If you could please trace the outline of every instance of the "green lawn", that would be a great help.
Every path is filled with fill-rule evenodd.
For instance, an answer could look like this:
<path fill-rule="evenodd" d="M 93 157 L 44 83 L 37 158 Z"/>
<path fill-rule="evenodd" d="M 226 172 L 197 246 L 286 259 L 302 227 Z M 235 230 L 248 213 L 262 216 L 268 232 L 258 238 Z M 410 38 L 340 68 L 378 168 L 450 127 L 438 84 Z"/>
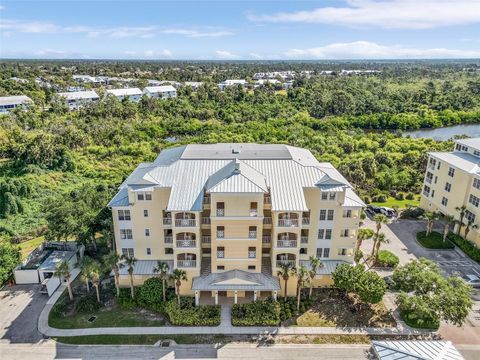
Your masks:
<path fill-rule="evenodd" d="M 425 248 L 430 249 L 454 249 L 454 244 L 447 239 L 443 242 L 443 235 L 437 232 L 430 233 L 428 237 L 425 236 L 426 232 L 422 231 L 416 234 L 416 238 L 419 243 Z"/>
<path fill-rule="evenodd" d="M 151 317 L 150 313 L 144 312 L 137 309 L 128 310 L 124 309 L 119 306 L 115 306 L 109 310 L 104 308 L 90 313 L 84 313 L 68 314 L 65 316 L 56 313 L 52 310 L 49 315 L 49 325 L 56 328 L 66 329 L 85 328 L 110 327 L 130 327 L 161 326 L 165 325 L 164 319 L 156 319 Z M 98 318 L 93 322 L 88 322 L 88 319 L 92 316 L 96 316 Z"/>
<path fill-rule="evenodd" d="M 19 244 L 20 249 L 21 253 L 22 259 L 24 259 L 36 248 L 41 244 L 42 244 L 44 240 L 44 236 L 40 236 L 31 240 L 26 241 Z"/>
<path fill-rule="evenodd" d="M 88 344 L 97 345 L 122 345 L 120 344 L 129 345 L 152 345 L 161 340 L 173 340 L 178 344 L 194 344 L 205 343 L 205 339 L 201 336 L 187 335 L 168 335 L 164 336 L 158 335 L 90 335 L 88 336 L 62 337 L 56 337 L 53 339 L 64 344 L 84 345 Z"/>
<path fill-rule="evenodd" d="M 391 208 L 398 207 L 399 209 L 403 209 L 407 207 L 407 205 L 412 205 L 410 206 L 416 207 L 419 205 L 419 201 L 420 197 L 419 196 L 415 196 L 414 200 L 408 200 L 406 199 L 402 200 L 398 200 L 392 197 L 388 197 L 386 202 L 373 202 L 370 204 L 377 206 L 382 206 Z"/>

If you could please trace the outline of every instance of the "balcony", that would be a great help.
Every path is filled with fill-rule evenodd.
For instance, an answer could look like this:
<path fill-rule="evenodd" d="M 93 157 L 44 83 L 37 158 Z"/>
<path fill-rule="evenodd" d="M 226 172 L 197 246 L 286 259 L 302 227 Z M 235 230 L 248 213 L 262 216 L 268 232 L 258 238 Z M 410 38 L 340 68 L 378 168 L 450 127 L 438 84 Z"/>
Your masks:
<path fill-rule="evenodd" d="M 257 232 L 255 231 L 249 231 L 249 238 L 252 239 L 256 239 L 257 237 Z"/>
<path fill-rule="evenodd" d="M 225 237 L 225 232 L 221 230 L 219 231 L 217 231 L 217 238 L 222 239 L 226 238 Z"/>
<path fill-rule="evenodd" d="M 203 225 L 207 225 L 211 224 L 211 221 L 210 217 L 202 217 L 202 219 L 201 220 Z"/>
<path fill-rule="evenodd" d="M 277 240 L 277 247 L 280 248 L 293 248 L 297 247 L 297 240 Z"/>
<path fill-rule="evenodd" d="M 256 258 L 256 251 L 249 251 L 248 253 L 248 257 L 249 259 L 253 259 Z"/>
<path fill-rule="evenodd" d="M 301 244 L 307 244 L 308 242 L 308 236 L 301 236 Z"/>
<path fill-rule="evenodd" d="M 173 242 L 173 237 L 172 235 L 168 235 L 164 237 L 164 243 L 167 244 L 172 244 Z"/>
<path fill-rule="evenodd" d="M 225 215 L 225 210 L 223 209 L 217 209 L 216 212 L 216 216 L 219 217 L 224 217 Z"/>
<path fill-rule="evenodd" d="M 177 260 L 177 267 L 182 268 L 195 268 L 196 266 L 196 260 Z"/>
<path fill-rule="evenodd" d="M 225 258 L 225 252 L 223 251 L 217 251 L 217 258 L 221 258 L 221 259 Z"/>
<path fill-rule="evenodd" d="M 196 226 L 196 222 L 195 219 L 176 219 L 175 222 L 175 226 L 180 227 L 194 227 Z"/>
<path fill-rule="evenodd" d="M 265 235 L 263 236 L 262 237 L 262 243 L 265 244 L 270 244 L 271 242 L 271 235 Z"/>
<path fill-rule="evenodd" d="M 269 196 L 265 196 L 264 199 L 264 204 L 271 204 L 271 197 Z"/>
<path fill-rule="evenodd" d="M 196 246 L 196 240 L 190 239 L 184 239 L 180 240 L 176 240 L 176 247 L 179 248 L 195 248 Z"/>
<path fill-rule="evenodd" d="M 281 227 L 298 227 L 298 219 L 279 219 L 278 222 L 278 226 Z"/>
<path fill-rule="evenodd" d="M 277 260 L 276 263 L 276 267 L 279 268 L 284 264 L 288 263 L 291 267 L 295 267 L 296 265 L 296 260 Z"/>
<path fill-rule="evenodd" d="M 302 218 L 302 225 L 310 225 L 310 219 L 309 217 L 305 218 L 306 217 Z"/>
<path fill-rule="evenodd" d="M 429 177 L 425 178 L 425 182 L 431 184 L 432 184 L 432 178 L 427 178 Z"/>
<path fill-rule="evenodd" d="M 272 218 L 270 217 L 264 217 L 263 222 L 264 225 L 271 225 L 272 223 Z"/>
<path fill-rule="evenodd" d="M 163 220 L 163 225 L 172 225 L 172 218 L 164 217 Z"/>
<path fill-rule="evenodd" d="M 203 199 L 203 204 L 207 205 L 210 204 L 210 198 L 209 196 L 205 196 Z"/>
<path fill-rule="evenodd" d="M 211 236 L 209 235 L 203 235 L 202 237 L 201 235 L 201 240 L 202 244 L 210 244 L 211 242 Z"/>
<path fill-rule="evenodd" d="M 257 209 L 250 209 L 249 216 L 252 217 L 257 217 L 258 215 Z"/>

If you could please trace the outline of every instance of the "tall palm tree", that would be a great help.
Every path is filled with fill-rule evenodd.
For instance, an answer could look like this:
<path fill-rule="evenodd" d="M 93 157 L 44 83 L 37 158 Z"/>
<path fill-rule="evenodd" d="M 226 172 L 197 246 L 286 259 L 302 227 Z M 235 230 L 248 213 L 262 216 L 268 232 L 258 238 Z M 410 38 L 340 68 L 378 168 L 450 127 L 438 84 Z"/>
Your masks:
<path fill-rule="evenodd" d="M 131 294 L 132 300 L 134 297 L 134 290 L 133 275 L 134 267 L 137 261 L 138 260 L 134 257 L 131 257 L 123 255 L 122 254 L 122 258 L 125 262 L 125 265 L 129 268 L 127 269 L 130 279 Z"/>
<path fill-rule="evenodd" d="M 99 290 L 102 273 L 102 269 L 101 264 L 97 261 L 93 261 L 90 276 L 94 287 L 95 287 L 97 300 L 100 304 L 100 290 Z"/>
<path fill-rule="evenodd" d="M 454 224 L 455 220 L 453 216 L 449 215 L 444 215 L 443 218 L 444 223 L 443 236 L 443 241 L 445 242 L 447 238 L 449 231 L 450 226 L 453 224 Z"/>
<path fill-rule="evenodd" d="M 277 275 L 277 276 L 281 277 L 284 281 L 284 299 L 286 302 L 287 296 L 287 289 L 288 281 L 294 267 L 289 261 L 280 263 L 280 270 L 278 270 Z"/>
<path fill-rule="evenodd" d="M 122 257 L 115 252 L 111 252 L 103 256 L 103 261 L 105 265 L 108 269 L 112 269 L 114 273 L 115 282 L 117 297 L 119 297 L 120 290 L 119 283 L 119 278 L 120 274 L 119 273 L 120 269 L 124 267 L 126 265 L 120 261 L 122 261 Z"/>
<path fill-rule="evenodd" d="M 316 275 L 318 269 L 323 267 L 324 266 L 322 262 L 316 257 L 312 256 L 311 255 L 309 259 L 310 261 L 310 266 L 309 275 L 310 279 L 309 286 L 309 298 L 313 297 L 312 296 L 313 288 L 313 281 Z"/>
<path fill-rule="evenodd" d="M 63 277 L 67 282 L 67 286 L 70 300 L 73 300 L 73 294 L 70 281 L 71 277 L 70 269 L 69 264 L 67 261 L 63 261 L 59 264 L 58 264 L 55 272 L 55 276 L 57 276 L 60 280 L 61 281 Z"/>
<path fill-rule="evenodd" d="M 467 224 L 466 223 L 465 232 L 465 239 L 467 239 L 467 237 L 471 229 L 478 229 L 478 227 L 474 222 L 473 220 L 469 220 Z"/>
<path fill-rule="evenodd" d="M 357 233 L 357 237 L 355 246 L 355 250 L 354 253 L 356 253 L 360 248 L 363 242 L 363 241 L 368 240 L 372 238 L 374 234 L 373 230 L 366 228 L 362 228 L 364 229 L 359 229 Z"/>
<path fill-rule="evenodd" d="M 378 257 L 378 255 L 381 245 L 389 243 L 389 239 L 387 238 L 386 237 L 384 233 L 381 233 L 376 236 L 376 242 L 375 255 L 374 259 L 376 260 Z"/>
<path fill-rule="evenodd" d="M 310 277 L 309 272 L 302 264 L 298 269 L 294 267 L 291 271 L 293 275 L 297 277 L 297 311 L 300 311 L 301 291 L 302 287 L 310 280 Z"/>
<path fill-rule="evenodd" d="M 430 235 L 432 231 L 434 223 L 439 217 L 438 213 L 429 211 L 424 214 L 423 213 L 422 219 L 426 221 L 426 227 L 427 225 L 426 232 L 426 236 Z"/>
<path fill-rule="evenodd" d="M 376 231 L 375 236 L 373 236 L 374 243 L 373 244 L 371 253 L 370 257 L 372 262 L 376 261 L 375 260 L 375 254 L 376 244 L 378 237 L 380 231 L 382 227 L 382 224 L 387 224 L 388 220 L 388 218 L 383 214 L 376 214 L 373 218 L 376 224 Z"/>
<path fill-rule="evenodd" d="M 457 234 L 460 235 L 461 229 L 463 225 L 463 221 L 466 213 L 466 207 L 467 206 L 463 205 L 460 207 L 455 207 L 455 209 L 458 213 L 459 211 L 459 218 Z"/>
<path fill-rule="evenodd" d="M 187 275 L 185 271 L 180 269 L 174 269 L 170 278 L 174 281 L 175 285 L 176 292 L 178 304 L 180 305 L 180 289 L 181 283 L 182 281 L 186 281 L 188 280 Z"/>
<path fill-rule="evenodd" d="M 92 258 L 88 256 L 84 256 L 81 261 L 80 264 L 81 277 L 84 282 L 85 280 L 87 291 L 88 294 L 90 291 L 90 284 L 89 284 L 91 277 L 92 266 L 94 262 Z"/>
<path fill-rule="evenodd" d="M 167 273 L 169 269 L 168 263 L 160 261 L 157 261 L 157 265 L 153 270 L 154 273 L 159 273 L 160 275 L 160 279 L 162 280 L 163 294 L 163 300 L 165 303 L 166 299 L 166 287 L 165 285 L 167 277 Z"/>

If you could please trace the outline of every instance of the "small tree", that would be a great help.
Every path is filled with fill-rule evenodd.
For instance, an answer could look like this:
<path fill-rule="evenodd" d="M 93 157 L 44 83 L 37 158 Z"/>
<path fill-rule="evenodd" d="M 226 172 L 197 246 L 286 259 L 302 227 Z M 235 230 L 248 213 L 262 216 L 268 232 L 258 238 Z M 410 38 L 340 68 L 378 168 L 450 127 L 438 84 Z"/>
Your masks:
<path fill-rule="evenodd" d="M 126 256 L 122 256 L 122 258 L 125 262 L 125 263 L 128 268 L 127 270 L 129 275 L 131 288 L 131 297 L 133 300 L 134 296 L 134 290 L 133 273 L 135 265 L 137 261 L 137 259 L 133 257 Z"/>
<path fill-rule="evenodd" d="M 466 207 L 467 206 L 463 205 L 460 207 L 456 207 L 455 209 L 458 213 L 459 211 L 459 217 L 457 234 L 459 235 L 461 231 L 461 229 L 463 225 L 463 221 L 466 213 Z"/>
<path fill-rule="evenodd" d="M 117 297 L 119 297 L 120 291 L 119 283 L 120 269 L 124 267 L 124 263 L 120 262 L 122 261 L 122 257 L 120 256 L 115 252 L 111 252 L 103 256 L 103 261 L 106 267 L 114 272 L 115 284 Z"/>
<path fill-rule="evenodd" d="M 364 228 L 363 229 L 359 229 L 357 233 L 357 237 L 355 247 L 355 252 L 357 252 L 360 248 L 363 242 L 363 241 L 371 239 L 373 237 L 374 233 L 372 229 Z"/>
<path fill-rule="evenodd" d="M 180 289 L 181 283 L 182 281 L 186 281 L 188 280 L 187 275 L 185 271 L 181 269 L 174 269 L 172 273 L 171 277 L 175 284 L 175 288 L 177 297 L 178 304 L 180 305 Z"/>
<path fill-rule="evenodd" d="M 429 212 L 431 211 L 427 212 L 422 215 L 422 219 L 426 221 L 426 236 L 429 236 L 432 231 L 433 227 L 435 221 L 438 220 L 439 216 L 436 212 Z"/>
<path fill-rule="evenodd" d="M 465 239 L 467 239 L 467 237 L 471 229 L 478 229 L 478 227 L 475 223 L 474 225 L 474 220 L 469 220 L 466 225 L 465 230 Z"/>
<path fill-rule="evenodd" d="M 292 275 L 296 276 L 297 280 L 297 311 L 300 311 L 301 293 L 302 288 L 309 282 L 310 277 L 309 272 L 304 266 L 300 266 L 297 270 L 297 268 L 293 268 L 292 271 Z"/>
<path fill-rule="evenodd" d="M 277 276 L 282 278 L 284 281 L 284 299 L 286 302 L 287 298 L 287 291 L 288 281 L 294 267 L 293 266 L 290 262 L 287 261 L 285 262 L 280 263 L 280 270 L 278 270 L 277 275 Z"/>
<path fill-rule="evenodd" d="M 162 281 L 163 295 L 163 300 L 165 303 L 166 299 L 166 287 L 165 285 L 169 268 L 168 264 L 166 262 L 158 261 L 157 266 L 153 269 L 154 273 L 159 273 L 160 277 Z"/>
<path fill-rule="evenodd" d="M 90 286 L 89 282 L 91 278 L 92 266 L 93 266 L 94 260 L 88 256 L 84 256 L 81 261 L 80 264 L 81 278 L 85 281 L 88 294 L 90 291 Z"/>
<path fill-rule="evenodd" d="M 58 278 L 59 277 L 60 281 L 61 281 L 63 277 L 67 282 L 67 287 L 69 295 L 70 300 L 73 300 L 73 294 L 70 281 L 71 277 L 71 274 L 69 264 L 67 261 L 62 261 L 62 262 L 58 264 L 55 274 Z"/>
<path fill-rule="evenodd" d="M 318 269 L 323 267 L 324 266 L 322 262 L 317 257 L 311 256 L 310 257 L 310 266 L 309 275 L 310 279 L 309 284 L 309 298 L 313 297 L 312 296 L 313 288 L 313 281 L 317 274 Z"/>
<path fill-rule="evenodd" d="M 450 226 L 455 223 L 455 220 L 453 216 L 449 215 L 444 215 L 446 216 L 443 216 L 444 225 L 443 234 L 443 241 L 445 242 L 447 238 L 449 231 Z"/>
<path fill-rule="evenodd" d="M 102 274 L 102 269 L 101 265 L 98 261 L 94 261 L 91 266 L 91 270 L 90 275 L 94 288 L 95 286 L 97 300 L 100 304 L 100 285 Z"/>
<path fill-rule="evenodd" d="M 382 227 L 382 224 L 386 224 L 388 223 L 388 219 L 385 215 L 381 214 L 376 214 L 373 218 L 376 224 L 376 231 L 375 235 L 377 235 L 377 237 L 374 236 L 374 242 L 372 247 L 371 258 L 373 262 L 375 258 L 376 240 L 378 239 L 378 235 Z"/>
<path fill-rule="evenodd" d="M 381 245 L 389 243 L 389 240 L 384 233 L 380 233 L 377 235 L 375 235 L 375 258 L 375 262 L 378 258 L 378 255 Z"/>

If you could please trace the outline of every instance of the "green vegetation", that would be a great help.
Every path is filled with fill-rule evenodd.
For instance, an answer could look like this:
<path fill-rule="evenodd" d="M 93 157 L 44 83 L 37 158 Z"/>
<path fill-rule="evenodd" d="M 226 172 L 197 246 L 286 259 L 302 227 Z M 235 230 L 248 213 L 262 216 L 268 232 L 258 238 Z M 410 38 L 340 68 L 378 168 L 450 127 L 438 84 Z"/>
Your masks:
<path fill-rule="evenodd" d="M 25 241 L 19 244 L 19 246 L 21 254 L 22 259 L 24 259 L 35 249 L 39 246 L 45 241 L 44 236 L 40 236 L 33 239 Z"/>
<path fill-rule="evenodd" d="M 419 204 L 419 196 L 417 195 L 416 194 L 413 200 L 404 199 L 400 200 L 393 197 L 388 197 L 385 202 L 373 201 L 372 200 L 371 204 L 377 206 L 381 206 L 388 207 L 393 209 L 397 208 L 400 209 L 404 209 L 408 207 L 409 206 L 418 206 Z"/>
<path fill-rule="evenodd" d="M 444 242 L 443 235 L 437 232 L 432 232 L 427 236 L 425 231 L 421 231 L 416 234 L 416 238 L 419 243 L 424 247 L 428 249 L 453 249 L 455 246 L 451 241 L 447 239 Z"/>
<path fill-rule="evenodd" d="M 480 262 L 480 249 L 477 247 L 471 242 L 454 233 L 449 233 L 447 239 L 454 243 L 456 245 L 468 256 L 473 260 L 479 262 Z"/>
<path fill-rule="evenodd" d="M 399 265 L 399 260 L 398 256 L 387 250 L 380 250 L 377 257 L 376 264 L 377 266 L 384 267 L 389 267 L 394 268 Z"/>
<path fill-rule="evenodd" d="M 13 245 L 10 241 L 0 241 L 0 286 L 10 278 L 12 270 L 15 268 L 20 261 L 21 257 L 20 252 L 17 246 Z"/>
<path fill-rule="evenodd" d="M 269 299 L 264 301 L 258 301 L 247 304 L 234 304 L 231 311 L 232 319 L 232 325 L 237 326 L 277 326 L 280 321 L 280 306 L 278 302 Z"/>
<path fill-rule="evenodd" d="M 412 311 L 400 311 L 400 316 L 403 321 L 409 326 L 414 328 L 425 329 L 438 330 L 440 323 L 437 319 L 428 318 L 424 319 L 418 316 L 416 312 Z"/>
<path fill-rule="evenodd" d="M 165 313 L 168 317 L 170 322 L 172 325 L 187 326 L 219 326 L 221 319 L 221 310 L 220 305 L 203 305 L 195 306 L 194 299 L 187 297 L 182 297 L 180 300 L 180 304 L 174 300 L 169 301 L 165 306 Z"/>
<path fill-rule="evenodd" d="M 61 337 L 56 337 L 53 339 L 61 343 L 76 345 L 89 345 L 87 344 L 96 345 L 153 345 L 159 341 L 173 340 L 178 344 L 196 344 L 205 343 L 203 336 L 185 335 L 170 335 L 166 336 L 156 335 L 93 335 L 89 336 Z"/>

